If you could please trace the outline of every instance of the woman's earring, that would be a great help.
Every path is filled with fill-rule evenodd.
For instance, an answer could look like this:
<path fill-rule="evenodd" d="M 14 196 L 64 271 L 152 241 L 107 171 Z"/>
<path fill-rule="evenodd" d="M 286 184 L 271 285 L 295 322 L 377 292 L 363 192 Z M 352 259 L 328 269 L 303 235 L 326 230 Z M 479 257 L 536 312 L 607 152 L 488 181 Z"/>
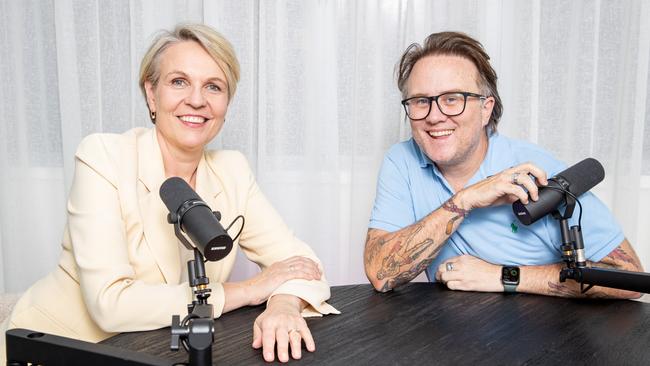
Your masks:
<path fill-rule="evenodd" d="M 154 111 L 150 111 L 150 116 L 151 120 L 155 122 L 156 118 L 156 112 Z"/>

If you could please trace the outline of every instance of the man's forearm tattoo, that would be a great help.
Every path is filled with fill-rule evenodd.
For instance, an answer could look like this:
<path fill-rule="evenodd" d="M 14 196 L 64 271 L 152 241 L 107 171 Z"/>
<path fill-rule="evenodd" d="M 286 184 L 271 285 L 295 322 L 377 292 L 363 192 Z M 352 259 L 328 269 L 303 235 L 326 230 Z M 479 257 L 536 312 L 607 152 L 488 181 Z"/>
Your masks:
<path fill-rule="evenodd" d="M 366 263 L 368 264 L 372 263 L 380 250 L 384 245 L 387 241 L 383 238 L 379 238 L 373 242 L 369 247 L 368 252 L 366 258 Z M 366 240 L 367 243 L 370 243 L 371 237 L 371 228 L 368 232 Z"/>
<path fill-rule="evenodd" d="M 373 252 L 379 247 L 390 241 L 392 246 L 390 252 L 382 261 L 381 266 L 377 273 L 377 279 L 381 280 L 388 279 L 381 291 L 386 291 L 409 281 L 413 279 L 429 265 L 439 250 L 439 248 L 429 255 L 423 258 L 422 257 L 429 247 L 434 244 L 432 238 L 427 238 L 419 242 L 414 242 L 414 238 L 423 228 L 423 224 L 418 224 L 413 229 L 408 232 L 390 237 L 381 243 L 376 243 L 370 252 L 369 257 L 373 257 L 377 254 Z M 414 262 L 418 264 L 402 272 L 400 268 L 404 266 L 411 267 Z"/>
<path fill-rule="evenodd" d="M 410 281 L 430 265 L 434 258 L 433 257 L 424 260 L 417 265 L 413 268 L 402 273 L 387 281 L 381 289 L 380 292 L 385 292 L 390 290 Z"/>
<path fill-rule="evenodd" d="M 463 218 L 469 215 L 469 211 L 458 207 L 453 201 L 453 197 L 444 202 L 441 207 L 450 212 L 458 214 L 451 218 L 448 222 L 446 226 L 445 235 L 451 235 L 455 221 L 461 218 Z"/>
<path fill-rule="evenodd" d="M 435 244 L 431 238 L 427 238 L 419 242 L 414 242 L 414 237 L 424 229 L 423 223 L 418 223 L 409 231 L 382 237 L 372 242 L 370 230 L 365 242 L 369 243 L 365 259 L 366 265 L 370 265 L 375 261 L 382 248 L 389 242 L 391 246 L 389 253 L 381 261 L 381 265 L 376 274 L 378 280 L 387 280 L 381 291 L 386 291 L 411 280 L 429 266 L 440 250 L 440 245 L 427 255 L 423 255 Z M 453 201 L 453 197 L 443 203 L 442 208 L 458 215 L 450 219 L 446 226 L 446 235 L 451 235 L 454 223 L 459 219 L 467 216 L 469 211 L 458 207 Z M 405 265 L 406 269 L 402 270 Z"/>
<path fill-rule="evenodd" d="M 579 287 L 573 289 L 563 283 L 559 283 L 548 281 L 549 290 L 549 294 L 554 296 L 563 297 L 575 297 L 580 295 L 581 293 Z M 586 297 L 593 298 L 606 298 L 610 297 L 606 293 L 591 288 L 588 292 L 582 294 Z"/>
<path fill-rule="evenodd" d="M 591 289 L 585 293 L 581 293 L 578 281 L 572 283 L 576 286 L 571 286 L 567 283 L 548 281 L 549 290 L 549 294 L 562 297 L 574 297 L 582 295 L 591 298 L 608 298 L 613 296 L 608 295 L 607 291 L 596 288 Z M 636 265 L 637 261 L 622 248 L 618 247 L 612 251 L 609 255 L 604 258 L 599 262 L 588 261 L 588 266 L 593 267 L 619 269 L 625 264 L 631 264 Z"/>
<path fill-rule="evenodd" d="M 549 281 L 548 283 L 549 289 L 549 293 L 555 296 L 562 297 L 573 297 L 575 296 L 575 292 L 565 285 L 561 283 L 558 283 Z"/>
<path fill-rule="evenodd" d="M 399 267 L 404 264 L 410 264 L 413 260 L 409 254 L 415 249 L 421 247 L 417 244 L 413 247 L 409 248 L 409 244 L 413 238 L 422 228 L 422 224 L 417 224 L 413 229 L 408 232 L 389 237 L 387 241 L 393 242 L 388 255 L 382 259 L 382 264 L 377 274 L 377 278 L 381 280 L 390 277 L 397 275 L 399 272 Z"/>
<path fill-rule="evenodd" d="M 622 263 L 632 264 L 637 265 L 637 261 L 629 254 L 623 249 L 620 246 L 615 249 L 607 256 L 600 262 L 607 264 L 614 264 L 614 265 Z"/>

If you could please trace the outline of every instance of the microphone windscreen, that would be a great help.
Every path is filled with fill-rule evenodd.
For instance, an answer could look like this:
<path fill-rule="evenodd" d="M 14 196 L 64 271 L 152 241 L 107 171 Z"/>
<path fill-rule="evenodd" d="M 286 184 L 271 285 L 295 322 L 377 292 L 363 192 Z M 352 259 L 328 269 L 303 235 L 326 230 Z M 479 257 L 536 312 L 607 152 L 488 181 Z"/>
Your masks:
<path fill-rule="evenodd" d="M 556 177 L 561 177 L 566 181 L 570 183 L 568 190 L 577 197 L 588 191 L 604 179 L 605 173 L 603 166 L 595 159 L 591 158 L 587 158 L 557 174 Z"/>
<path fill-rule="evenodd" d="M 549 179 L 548 186 L 539 188 L 539 197 L 537 201 L 530 200 L 525 206 L 520 200 L 514 202 L 512 206 L 515 215 L 524 225 L 529 225 L 548 214 L 555 211 L 565 200 L 565 194 L 561 191 L 566 190 L 578 197 L 592 188 L 604 179 L 604 170 L 601 164 L 596 160 L 592 158 L 587 158 L 557 174 Z"/>
<path fill-rule="evenodd" d="M 170 212 L 176 213 L 181 205 L 190 199 L 195 200 L 201 200 L 197 193 L 181 178 L 177 177 L 172 177 L 168 179 L 161 185 L 159 193 L 162 200 Z"/>

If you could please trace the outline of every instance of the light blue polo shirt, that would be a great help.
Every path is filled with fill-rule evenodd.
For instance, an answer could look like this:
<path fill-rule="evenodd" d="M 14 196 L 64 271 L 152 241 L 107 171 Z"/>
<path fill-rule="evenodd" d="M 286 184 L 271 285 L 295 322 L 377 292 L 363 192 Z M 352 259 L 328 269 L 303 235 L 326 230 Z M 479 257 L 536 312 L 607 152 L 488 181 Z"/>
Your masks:
<path fill-rule="evenodd" d="M 432 282 L 438 265 L 449 257 L 468 254 L 498 265 L 537 265 L 561 262 L 561 236 L 558 222 L 549 215 L 528 226 L 519 223 L 512 210 L 510 204 L 472 210 L 458 228 L 449 238 L 437 257 L 427 269 L 427 275 Z M 435 165 L 419 148 L 414 139 L 393 145 L 385 157 L 379 174 L 375 201 L 368 227 L 393 232 L 413 224 L 437 209 L 455 193 Z M 544 170 L 549 178 L 565 169 L 566 165 L 538 146 L 524 141 L 512 139 L 495 133 L 490 137 L 487 154 L 479 169 L 466 185 L 468 186 L 513 166 L 526 162 L 532 162 Z M 589 191 L 578 198 L 583 206 L 582 229 L 587 260 L 599 261 L 619 245 L 624 238 L 621 228 L 605 205 Z M 579 210 L 577 206 L 569 225 L 577 225 Z"/>

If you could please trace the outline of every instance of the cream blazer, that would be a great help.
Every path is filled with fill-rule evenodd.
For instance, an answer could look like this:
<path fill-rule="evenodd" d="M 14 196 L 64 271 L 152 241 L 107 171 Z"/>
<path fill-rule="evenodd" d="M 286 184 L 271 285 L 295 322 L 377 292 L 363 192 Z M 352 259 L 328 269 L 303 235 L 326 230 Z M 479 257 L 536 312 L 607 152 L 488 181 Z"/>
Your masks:
<path fill-rule="evenodd" d="M 95 342 L 105 339 L 119 332 L 150 330 L 170 326 L 173 313 L 184 316 L 192 296 L 184 271 L 182 247 L 166 218 L 168 211 L 159 196 L 160 185 L 165 180 L 162 157 L 154 129 L 137 128 L 122 134 L 95 134 L 84 138 L 77 151 L 75 173 L 67 207 L 68 219 L 62 244 L 63 250 L 57 268 L 26 291 L 2 329 L 25 328 Z M 213 210 L 221 211 L 224 227 L 238 215 L 245 216 L 245 226 L 231 253 L 221 261 L 205 263 L 212 291 L 209 301 L 214 307 L 216 317 L 220 316 L 224 305 L 224 291 L 221 283 L 227 280 L 235 262 L 238 246 L 251 261 L 264 268 L 275 262 L 297 255 L 308 257 L 320 263 L 312 250 L 293 235 L 261 192 L 243 154 L 233 151 L 205 151 L 196 174 L 196 191 Z M 330 295 L 329 287 L 324 278 L 319 281 L 291 280 L 278 287 L 273 294 L 293 294 L 310 304 L 303 316 L 338 312 L 326 302 Z M 4 359 L 4 347 L 0 351 Z"/>

